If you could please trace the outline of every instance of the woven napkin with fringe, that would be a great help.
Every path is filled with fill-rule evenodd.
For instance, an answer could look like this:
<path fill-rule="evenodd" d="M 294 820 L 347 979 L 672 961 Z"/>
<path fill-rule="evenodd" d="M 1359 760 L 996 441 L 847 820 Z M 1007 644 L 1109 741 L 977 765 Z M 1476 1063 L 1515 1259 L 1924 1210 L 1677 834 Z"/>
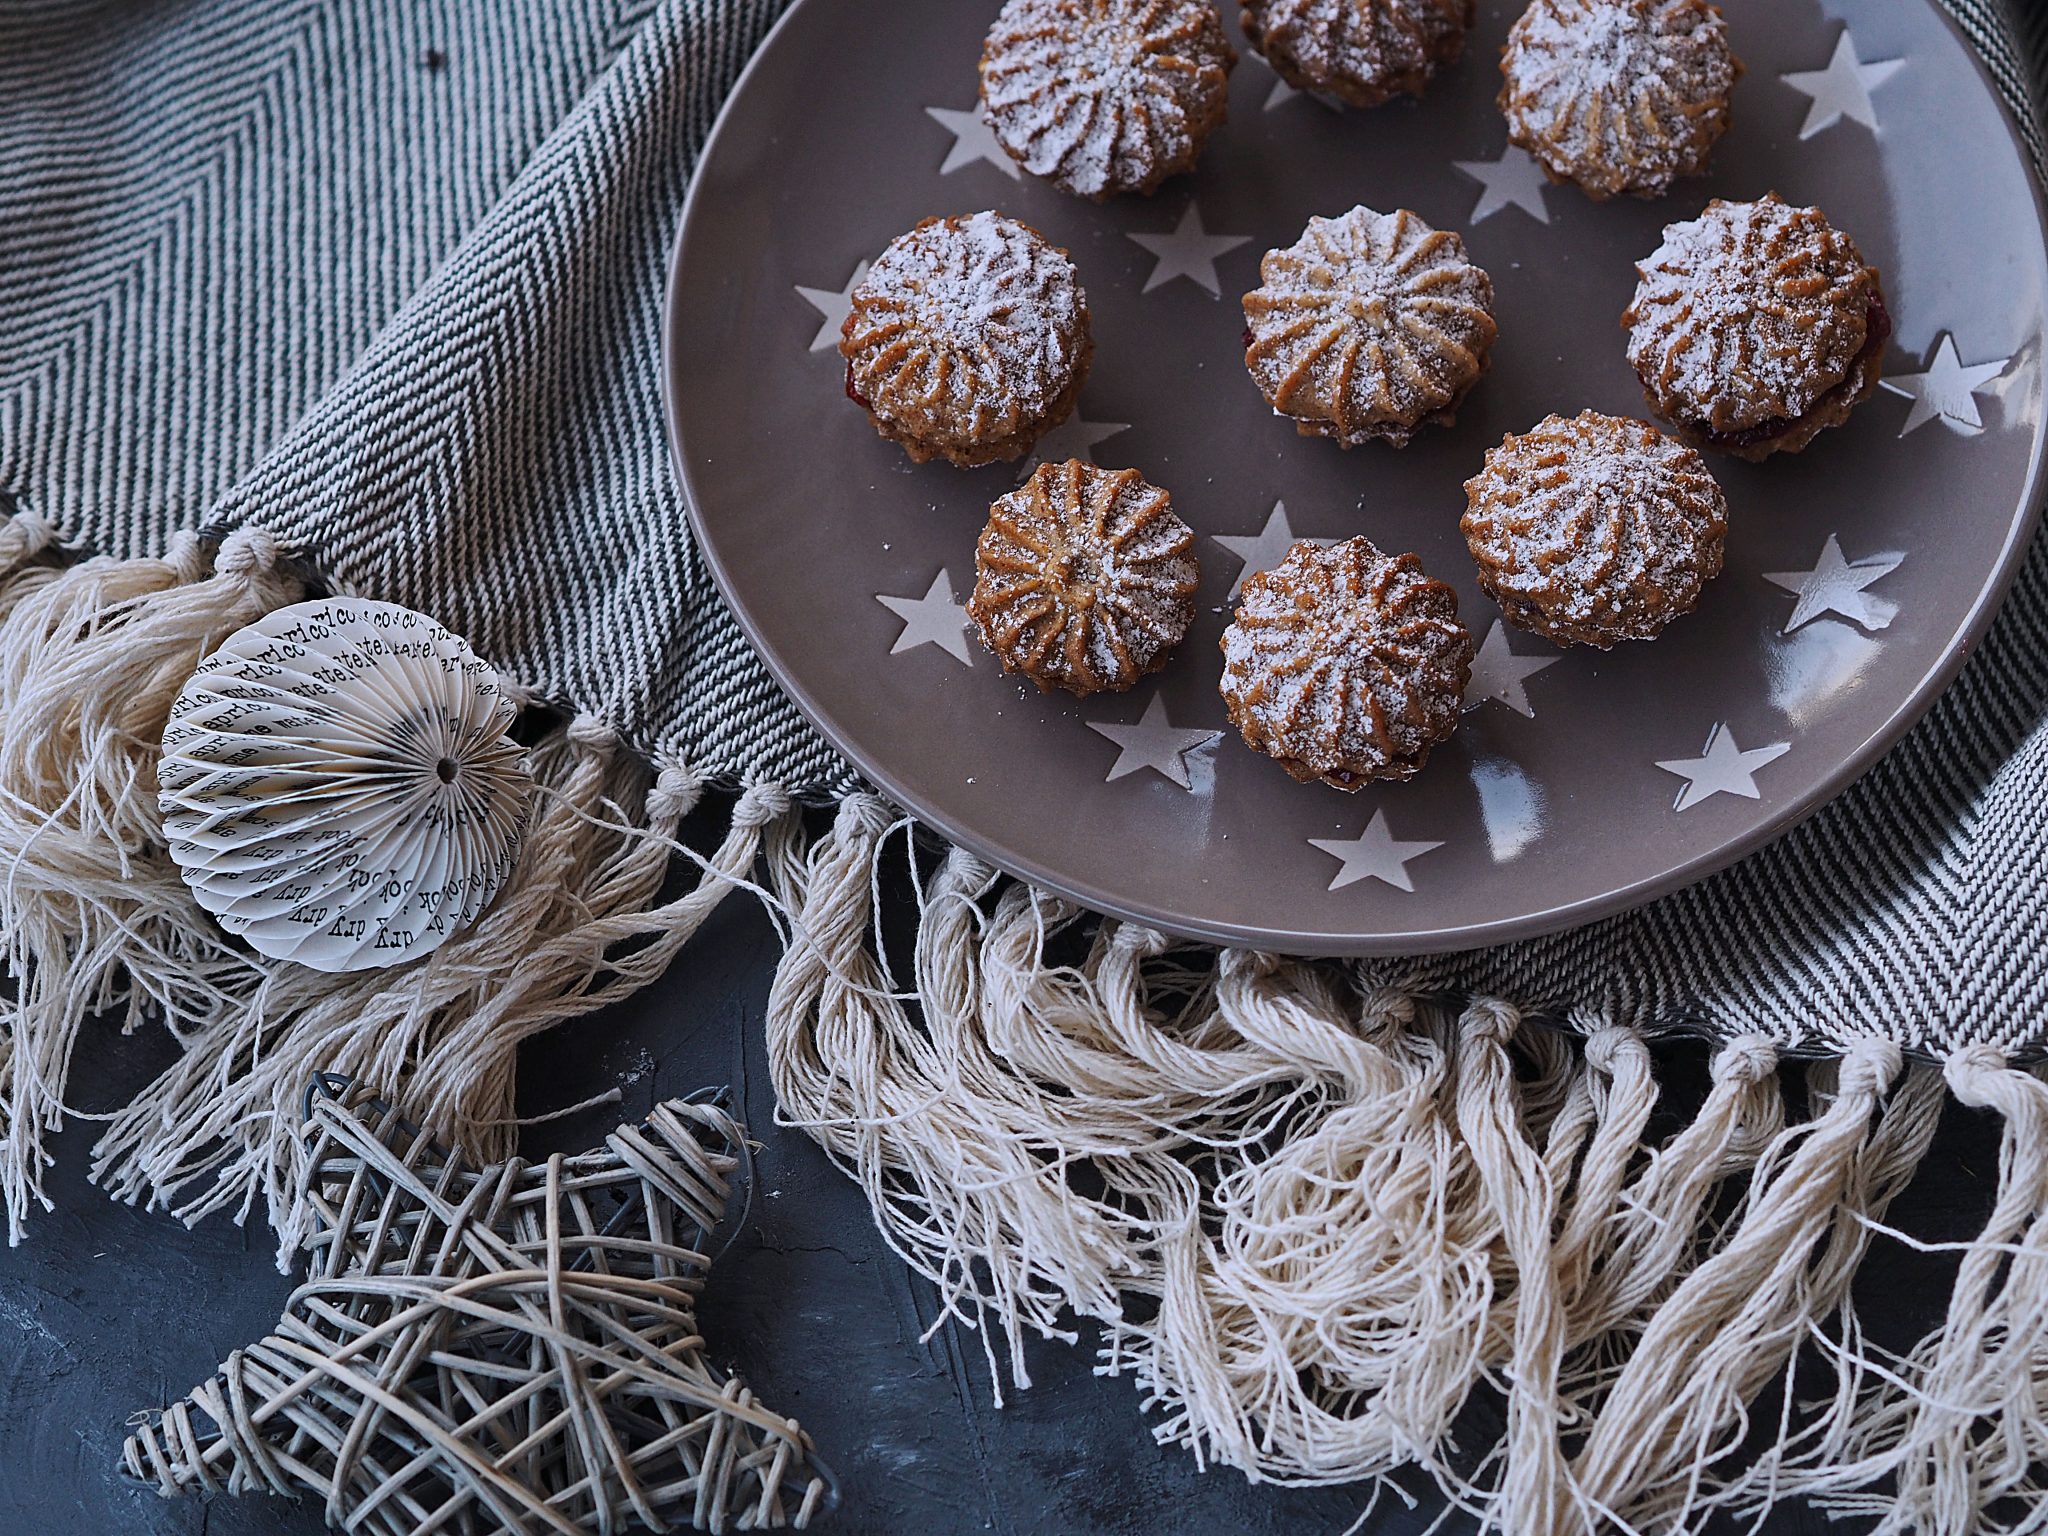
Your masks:
<path fill-rule="evenodd" d="M 713 907 L 739 889 L 764 897 L 788 938 L 766 1028 L 784 1120 L 814 1135 L 861 1184 L 893 1245 L 1023 1383 L 1023 1339 L 1095 1324 L 1104 1368 L 1136 1377 L 1157 1436 L 1262 1479 L 1340 1483 L 1420 1464 L 1463 1506 L 1513 1531 L 1676 1527 L 1798 1493 L 1907 1531 L 2048 1523 L 2048 1082 L 2027 1068 L 2047 1037 L 2048 555 L 2038 544 L 1994 630 L 1929 720 L 1835 806 L 1749 862 L 1651 907 L 1560 937 L 1407 965 L 1341 965 L 1190 946 L 1086 915 L 929 839 L 861 785 L 779 696 L 721 604 L 690 539 L 668 465 L 657 390 L 665 258 L 696 152 L 778 0 L 306 0 L 119 8 L 80 2 L 0 13 L 0 949 L 0 1197 L 17 1240 L 31 1223 L 78 1028 L 99 1013 L 175 1035 L 182 1057 L 103 1127 L 94 1172 L 110 1194 L 197 1217 L 260 1210 L 296 1248 L 296 1102 L 312 1067 L 350 1074 L 482 1157 L 506 1152 L 517 1042 L 655 980 Z M 255 959 L 198 912 L 162 845 L 153 764 L 171 700 L 202 655 L 309 584 L 417 606 L 473 640 L 532 700 L 541 802 L 514 880 L 476 927 L 398 972 L 333 977 Z M 1936 1329 L 1900 1358 L 1863 1341 L 1849 1283 L 1951 1097 L 2004 1118 L 1998 1198 Z M 2031 135 L 2027 63 L 2048 55 L 2048 14 L 1946 0 Z M 1651 1039 L 1683 1028 L 1719 1041 L 1704 1102 L 1661 1113 Z M 918 913 L 907 975 L 881 951 L 875 894 L 915 863 Z M 1752 1401 L 1805 1362 L 1765 1454 L 1730 1465 Z M 1506 1431 L 1492 1448 L 1455 1445 L 1458 1412 L 1485 1387 L 1505 1394 Z M 705 857 L 674 837 L 709 789 L 731 794 L 725 840 Z M 663 900 L 672 860 L 687 855 L 702 878 Z"/>

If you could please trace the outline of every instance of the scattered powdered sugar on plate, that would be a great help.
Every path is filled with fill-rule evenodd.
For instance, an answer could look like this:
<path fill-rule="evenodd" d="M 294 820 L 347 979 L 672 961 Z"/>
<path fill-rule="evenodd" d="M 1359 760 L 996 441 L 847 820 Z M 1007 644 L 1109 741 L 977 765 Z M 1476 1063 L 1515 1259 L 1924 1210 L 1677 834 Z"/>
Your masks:
<path fill-rule="evenodd" d="M 1506 79 L 1501 98 L 1512 141 L 1532 154 L 1555 178 L 1575 181 L 1594 195 L 1661 195 L 1679 177 L 1699 173 L 1728 121 L 1728 94 L 1742 70 L 1728 44 L 1725 22 L 1708 0 L 1534 0 L 1511 29 L 1501 65 Z"/>
<path fill-rule="evenodd" d="M 1851 239 L 1832 228 L 1818 208 L 1790 206 L 1773 194 L 1755 202 L 1713 201 L 1697 219 L 1669 225 L 1659 249 L 1637 267 L 1641 281 L 1623 322 L 1630 328 L 1628 355 L 1659 413 L 1727 435 L 1803 416 L 1846 379 L 1868 343 L 1876 278 Z"/>
<path fill-rule="evenodd" d="M 1426 575 L 1414 555 L 1387 556 L 1361 536 L 1326 547 L 1299 541 L 1278 568 L 1247 579 L 1233 621 L 1224 633 L 1222 695 L 1247 744 L 1279 759 L 1299 778 L 1335 778 L 1339 787 L 1354 788 L 1371 779 L 1406 779 L 1421 769 L 1429 751 L 1456 728 L 1473 653 L 1472 638 L 1457 618 L 1455 593 Z"/>
<path fill-rule="evenodd" d="M 1360 206 L 1335 219 L 1313 218 L 1296 245 L 1267 253 L 1261 264 L 1262 285 L 1242 300 L 1248 328 L 1247 367 L 1270 405 L 1301 423 L 1304 431 L 1352 445 L 1377 438 L 1403 445 L 1423 421 L 1443 420 L 1484 371 L 1496 333 L 1491 278 L 1469 259 L 1459 235 L 1438 230 L 1407 210 L 1384 214 Z"/>
<path fill-rule="evenodd" d="M 989 33 L 981 65 L 982 96 L 991 128 L 1000 143 L 1026 169 L 1075 194 L 1096 198 L 1127 191 L 1148 191 L 1164 178 L 1192 167 L 1210 130 L 1224 117 L 1228 73 L 1235 59 L 1211 0 L 1008 0 Z"/>
<path fill-rule="evenodd" d="M 1057 686 L 1080 695 L 1126 688 L 1162 663 L 1193 620 L 1198 571 L 1192 530 L 1171 509 L 1168 493 L 1146 482 L 1135 470 L 1104 470 L 1079 459 L 1040 467 L 1024 485 L 995 502 L 977 548 L 978 579 L 967 609 L 985 643 L 1007 670 L 1022 672 L 1044 689 Z"/>

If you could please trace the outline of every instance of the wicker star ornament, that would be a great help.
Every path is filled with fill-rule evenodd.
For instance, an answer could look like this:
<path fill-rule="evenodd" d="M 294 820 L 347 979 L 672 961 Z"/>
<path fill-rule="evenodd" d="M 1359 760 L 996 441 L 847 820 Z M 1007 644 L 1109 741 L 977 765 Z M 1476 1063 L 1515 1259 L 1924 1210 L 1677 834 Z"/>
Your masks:
<path fill-rule="evenodd" d="M 708 1363 L 693 1310 L 742 1140 L 734 1121 L 711 1105 L 671 1100 L 638 1126 L 620 1126 L 596 1152 L 472 1169 L 348 1080 L 322 1076 L 308 1095 L 310 1266 L 273 1334 L 231 1355 L 213 1378 L 169 1410 L 140 1418 L 124 1449 L 124 1470 L 168 1496 L 201 1489 L 320 1495 L 329 1525 L 376 1536 L 596 1536 L 615 1532 L 802 1527 L 833 1500 L 833 1486 L 800 1426 L 765 1409 L 738 1379 Z"/>

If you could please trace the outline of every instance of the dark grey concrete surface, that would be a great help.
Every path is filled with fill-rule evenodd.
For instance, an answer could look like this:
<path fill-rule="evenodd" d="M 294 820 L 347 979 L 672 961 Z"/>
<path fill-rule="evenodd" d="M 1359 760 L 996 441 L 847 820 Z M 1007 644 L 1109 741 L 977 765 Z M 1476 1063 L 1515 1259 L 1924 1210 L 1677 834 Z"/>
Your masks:
<path fill-rule="evenodd" d="M 741 1371 L 763 1399 L 804 1422 L 842 1482 L 844 1503 L 822 1530 L 882 1536 L 991 1532 L 1001 1536 L 1243 1536 L 1344 1532 L 1366 1504 L 1360 1491 L 1255 1487 L 1229 1468 L 1200 1472 L 1186 1453 L 1154 1446 L 1131 1381 L 1093 1377 L 1091 1350 L 1041 1343 L 1029 1356 L 1034 1387 L 994 1409 L 979 1340 L 952 1327 L 921 1343 L 935 1300 L 884 1246 L 858 1193 L 803 1135 L 774 1129 L 760 1027 L 777 945 L 759 909 L 735 897 L 700 932 L 663 983 L 618 1008 L 531 1043 L 522 1064 L 522 1112 L 542 1113 L 618 1085 L 624 1103 L 533 1130 L 531 1150 L 571 1149 L 597 1141 L 614 1117 L 642 1113 L 657 1099 L 727 1082 L 764 1147 L 758 1158 L 759 1186 L 706 1292 L 701 1313 L 713 1355 Z M 265 1498 L 164 1500 L 120 1481 L 115 1468 L 128 1414 L 179 1398 L 234 1347 L 268 1330 L 293 1283 L 275 1270 L 268 1232 L 215 1220 L 189 1231 L 163 1215 L 116 1205 L 84 1181 L 93 1126 L 76 1124 L 59 1139 L 51 1190 L 58 1210 L 37 1217 L 25 1247 L 0 1252 L 0 1536 L 306 1536 L 323 1528 L 318 1507 Z M 1936 1155 L 1895 1213 L 1904 1228 L 1928 1237 L 1962 1236 L 1988 1208 L 1996 1131 L 1980 1117 L 1951 1108 Z M 1899 1346 L 1936 1316 L 1946 1289 L 1943 1263 L 1881 1242 L 1859 1290 L 1876 1338 Z M 73 1081 L 79 1109 L 107 1108 L 146 1082 L 170 1051 L 160 1034 L 123 1038 L 111 1028 L 88 1033 Z M 1426 1529 L 1442 1508 L 1418 1482 L 1415 1510 L 1385 1497 L 1362 1529 L 1396 1535 Z M 1701 1055 L 1688 1048 L 1665 1061 L 1674 1098 L 1696 1091 Z M 1794 1508 L 1762 1527 L 1775 1536 L 1848 1529 Z"/>

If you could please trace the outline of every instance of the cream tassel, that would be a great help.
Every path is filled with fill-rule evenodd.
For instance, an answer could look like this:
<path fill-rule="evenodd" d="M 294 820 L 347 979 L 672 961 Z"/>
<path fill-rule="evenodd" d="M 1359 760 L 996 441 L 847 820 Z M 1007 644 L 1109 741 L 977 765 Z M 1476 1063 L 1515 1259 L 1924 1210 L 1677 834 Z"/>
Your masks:
<path fill-rule="evenodd" d="M 1659 1302 L 1693 1266 L 1694 1256 L 1711 1231 L 1707 1207 L 1716 1189 L 1728 1178 L 1748 1172 L 1765 1146 L 1784 1129 L 1784 1106 L 1776 1072 L 1778 1053 L 1775 1044 L 1760 1036 L 1742 1036 L 1718 1048 L 1711 1062 L 1709 1092 L 1696 1114 L 1663 1147 L 1652 1150 L 1622 1199 L 1611 1250 L 1576 1298 L 1572 1330 L 1576 1340 L 1594 1344 L 1616 1330 L 1626 1330 L 1629 1344 Z"/>
<path fill-rule="evenodd" d="M 1930 1138 L 1939 1099 L 1925 1076 L 1908 1079 L 1873 1130 L 1872 1120 L 1901 1067 L 1899 1049 L 1886 1040 L 1868 1039 L 1854 1043 L 1840 1065 L 1838 1087 L 1818 1097 L 1815 1118 L 1782 1133 L 1759 1160 L 1738 1229 L 1678 1285 L 1651 1317 L 1603 1405 L 1574 1470 L 1591 1521 L 1624 1520 L 1680 1529 L 1707 1502 L 1708 1466 L 1739 1442 L 1748 1402 L 1789 1364 L 1811 1328 L 1842 1304 L 1867 1235 L 1859 1217 L 1888 1203 Z"/>
<path fill-rule="evenodd" d="M 794 840 L 770 845 L 770 879 L 792 923 L 792 942 L 771 989 L 766 1044 L 782 1122 L 807 1129 L 863 1188 L 893 1248 L 939 1290 L 940 1314 L 974 1327 L 990 1312 L 1009 1339 L 1012 1378 L 1024 1385 L 1023 1331 L 1064 1337 L 1058 1321 L 1065 1300 L 1040 1267 L 1064 1265 L 1086 1294 L 1103 1288 L 1086 1277 L 1130 1268 L 1115 1227 L 1045 1179 L 1038 1138 L 1025 1138 L 1008 1105 L 976 1095 L 966 1082 L 989 1075 L 978 1047 L 969 1039 L 966 1062 L 950 1056 L 908 1017 L 893 979 L 882 964 L 874 895 L 877 865 L 895 819 L 880 801 L 859 794 L 842 802 L 832 831 L 806 849 Z M 984 872 L 969 859 L 950 860 L 923 901 L 921 915 L 971 948 Z M 945 961 L 956 970 L 937 995 L 969 1016 L 977 981 L 966 954 Z M 975 1267 L 977 1253 L 991 1254 L 985 1278 Z"/>
<path fill-rule="evenodd" d="M 2048 1491 L 2038 1471 L 2048 1457 L 2048 1085 L 2032 1072 L 2009 1066 L 1995 1046 L 1967 1046 L 1946 1062 L 1945 1077 L 1959 1103 L 1996 1112 L 2003 1118 L 1996 1202 L 1978 1238 L 1966 1243 L 1943 1323 L 1892 1370 L 1858 1356 L 1844 1362 L 1843 1377 L 1860 1387 L 1833 1443 L 1810 1450 L 1781 1482 L 1836 1513 L 1877 1517 L 1876 1533 L 1953 1536 L 2048 1527 Z"/>
<path fill-rule="evenodd" d="M 1184 1222 L 1166 1249 L 1158 1317 L 1120 1323 L 1115 1361 L 1136 1368 L 1152 1405 L 1166 1410 L 1155 1434 L 1264 1478 L 1315 1484 L 1378 1476 L 1412 1460 L 1430 1461 L 1479 1373 L 1479 1351 L 1492 1292 L 1487 1256 L 1493 1229 L 1457 1195 L 1471 1172 L 1441 1101 L 1449 1078 L 1449 1024 L 1436 1015 L 1421 1029 L 1408 999 L 1365 998 L 1363 1035 L 1311 968 L 1238 952 L 1223 957 L 1217 1007 L 1236 1030 L 1277 1060 L 1293 1060 L 1312 1076 L 1272 1147 L 1250 1146 L 1216 1161 L 1209 1222 Z"/>
<path fill-rule="evenodd" d="M 2007 1065 L 1995 1047 L 1977 1046 L 1963 1049 L 1946 1063 L 1947 1082 L 1962 1105 L 1995 1111 L 2003 1119 L 1996 1204 L 1979 1238 L 1966 1249 L 1942 1328 L 1906 1364 L 1918 1408 L 1888 1461 L 1894 1465 L 1896 1505 L 1879 1529 L 1885 1533 L 1914 1531 L 1950 1536 L 2048 1525 L 2048 1502 L 2038 1469 L 2048 1460 L 2048 1083 Z M 2008 1524 L 1994 1513 L 2005 1500 L 2016 1501 L 2021 1518 Z"/>
<path fill-rule="evenodd" d="M 1039 958 L 1048 935 L 1076 920 L 1073 909 L 1013 885 L 985 911 L 995 874 L 971 854 L 952 850 L 921 895 L 915 978 L 924 1003 L 916 1017 L 882 958 L 874 896 L 886 847 L 905 826 L 872 796 L 845 801 L 830 832 L 805 849 L 796 839 L 770 844 L 770 875 L 791 923 L 791 942 L 770 997 L 767 1046 L 783 1122 L 808 1129 L 863 1187 L 896 1251 L 939 1289 L 941 1317 L 996 1325 L 1007 1341 L 1011 1380 L 1028 1385 L 1022 1346 L 1027 1333 L 1072 1340 L 1059 1317 L 1068 1306 L 1090 1316 L 1115 1316 L 1123 1287 L 1141 1282 L 1156 1233 L 1188 1219 L 1184 1197 L 1174 1218 L 1157 1217 L 1155 1205 L 1189 1183 L 1173 1156 L 1212 1118 L 1222 1126 L 1288 1074 L 1212 1030 L 1204 1038 L 1144 1007 L 1141 972 L 1160 942 L 1143 930 L 1105 924 L 1083 969 L 1048 968 Z M 1107 1191 L 1099 1197 L 1073 1188 L 1059 1170 L 1084 1158 L 1100 1171 Z"/>
<path fill-rule="evenodd" d="M 1520 1120 L 1520 1090 L 1506 1046 L 1520 1023 L 1519 1013 L 1502 1002 L 1478 1001 L 1461 1018 L 1456 1083 L 1456 1119 L 1470 1152 L 1487 1205 L 1497 1214 L 1512 1286 L 1505 1459 L 1493 1514 L 1506 1531 L 1543 1536 L 1561 1529 L 1566 1499 L 1558 1378 L 1566 1339 L 1565 1317 L 1552 1250 L 1558 1196 L 1553 1177 Z"/>
<path fill-rule="evenodd" d="M 16 994 L 0 1003 L 0 1197 L 7 1209 L 10 1240 L 19 1242 L 28 1205 L 42 1202 L 43 1137 L 61 1122 L 73 1043 L 86 1017 L 116 1012 L 131 1029 L 147 1017 L 165 1017 L 174 1029 L 225 1010 L 244 962 L 218 928 L 198 914 L 162 846 L 157 825 L 155 763 L 163 725 L 177 692 L 199 661 L 232 631 L 300 594 L 267 532 L 247 530 L 228 536 L 213 557 L 196 535 L 180 534 L 166 560 L 87 560 L 63 570 L 32 567 L 8 578 L 0 636 L 0 948 Z M 0 554 L 17 562 L 31 554 L 47 531 L 15 519 Z"/>
<path fill-rule="evenodd" d="M 0 527 L 0 624 L 4 622 L 11 609 L 38 587 L 59 574 L 61 566 L 40 558 L 58 542 L 58 529 L 39 515 L 18 511 Z"/>

